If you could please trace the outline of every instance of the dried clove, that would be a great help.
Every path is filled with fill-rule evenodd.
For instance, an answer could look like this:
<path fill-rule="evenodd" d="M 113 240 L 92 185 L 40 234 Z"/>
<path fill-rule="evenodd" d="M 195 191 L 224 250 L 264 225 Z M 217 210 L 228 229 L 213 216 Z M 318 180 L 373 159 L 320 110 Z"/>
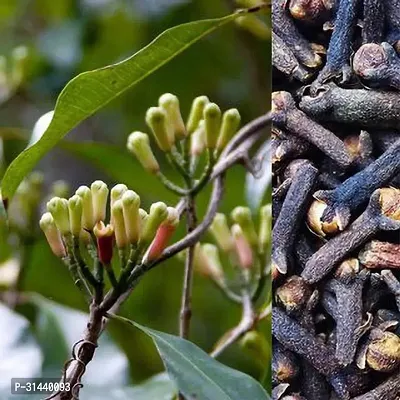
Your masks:
<path fill-rule="evenodd" d="M 317 68 L 322 62 L 321 58 L 315 50 L 316 46 L 311 45 L 301 34 L 292 20 L 286 7 L 287 0 L 274 0 L 272 4 L 273 31 L 281 38 L 294 54 L 301 64 L 309 68 Z M 323 48 L 317 47 L 318 50 L 322 52 Z"/>
<path fill-rule="evenodd" d="M 321 120 L 351 124 L 366 128 L 377 128 L 381 129 L 400 128 L 400 93 L 392 92 L 386 92 L 375 90 L 368 91 L 364 89 L 343 89 L 331 83 L 319 87 L 318 91 L 318 95 L 314 97 L 308 96 L 303 96 L 300 102 L 299 106 L 308 116 Z"/>
<path fill-rule="evenodd" d="M 272 231 L 272 238 L 274 244 L 272 252 L 272 268 L 283 274 L 286 274 L 291 261 L 290 258 L 295 236 L 305 212 L 307 206 L 317 177 L 318 171 L 310 162 L 299 168 L 294 178 L 284 201 L 280 212 Z"/>
<path fill-rule="evenodd" d="M 395 276 L 392 271 L 388 270 L 384 270 L 382 271 L 381 272 L 381 276 L 390 291 L 395 297 L 397 307 L 400 312 L 400 283 Z"/>
<path fill-rule="evenodd" d="M 335 294 L 337 306 L 335 318 L 336 322 L 336 347 L 335 356 L 340 363 L 345 366 L 352 362 L 356 352 L 358 342 L 363 332 L 361 328 L 363 319 L 363 310 L 362 293 L 365 281 L 368 278 L 369 272 L 365 270 L 360 270 L 358 259 L 348 259 L 339 266 L 335 273 L 335 279 L 330 280 L 325 287 Z"/>
<path fill-rule="evenodd" d="M 383 41 L 384 35 L 384 24 L 385 20 L 384 7 L 382 0 L 363 0 L 363 18 L 362 41 L 364 43 L 379 43 Z"/>
<path fill-rule="evenodd" d="M 363 265 L 368 268 L 374 269 L 375 268 L 391 268 L 400 269 L 400 244 L 384 242 L 373 240 L 366 245 L 361 251 L 358 256 L 358 258 Z"/>
<path fill-rule="evenodd" d="M 400 90 L 400 60 L 394 48 L 388 43 L 385 42 L 379 45 L 375 43 L 368 43 L 359 48 L 354 57 L 353 62 L 353 67 L 354 71 L 365 84 L 371 87 L 378 88 L 392 87 Z"/>
<path fill-rule="evenodd" d="M 308 220 L 310 225 L 314 231 L 323 236 L 327 233 L 334 233 L 338 230 L 344 230 L 350 221 L 351 213 L 362 204 L 370 197 L 374 190 L 387 184 L 395 176 L 400 172 L 400 139 L 380 157 L 366 168 L 351 177 L 335 189 L 330 191 L 318 191 L 313 195 L 317 200 L 312 206 L 308 215 Z"/>
<path fill-rule="evenodd" d="M 272 95 L 272 119 L 275 125 L 284 127 L 289 131 L 305 139 L 317 147 L 340 166 L 347 167 L 351 164 L 352 160 L 343 142 L 331 132 L 312 120 L 307 115 L 297 108 L 294 100 L 291 94 L 287 92 L 274 92 Z"/>
<path fill-rule="evenodd" d="M 298 362 L 296 357 L 293 353 L 286 349 L 278 342 L 274 341 L 273 344 L 272 369 L 272 384 L 277 385 L 283 383 L 287 383 L 293 381 L 298 376 L 299 372 L 299 367 Z"/>
<path fill-rule="evenodd" d="M 378 232 L 381 230 L 400 230 L 400 190 L 392 188 L 377 189 L 372 195 L 367 208 L 361 216 L 350 225 L 347 229 L 330 240 L 315 253 L 308 261 L 301 275 L 308 283 L 316 283 L 325 277 L 337 264 L 348 256 L 352 251 L 366 242 Z"/>
<path fill-rule="evenodd" d="M 325 22 L 329 17 L 335 4 L 335 1 L 329 0 L 290 0 L 289 5 L 289 10 L 293 18 L 303 21 L 308 22 Z"/>

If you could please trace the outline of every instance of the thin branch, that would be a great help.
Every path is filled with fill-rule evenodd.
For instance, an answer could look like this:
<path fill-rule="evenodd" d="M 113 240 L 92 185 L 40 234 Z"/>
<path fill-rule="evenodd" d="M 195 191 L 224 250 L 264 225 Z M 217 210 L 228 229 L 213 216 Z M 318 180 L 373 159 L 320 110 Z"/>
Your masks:
<path fill-rule="evenodd" d="M 190 329 L 190 324 L 192 312 L 191 305 L 192 294 L 193 278 L 193 265 L 195 245 L 189 247 L 186 255 L 185 266 L 184 280 L 182 294 L 182 298 L 180 316 L 180 323 L 179 328 L 180 336 L 184 338 L 188 338 Z M 193 196 L 188 196 L 187 199 L 187 233 L 191 232 L 195 229 L 197 222 L 195 203 Z"/>
<path fill-rule="evenodd" d="M 242 318 L 238 325 L 227 333 L 228 334 L 224 335 L 210 354 L 210 356 L 216 358 L 230 346 L 234 343 L 238 341 L 241 337 L 253 328 L 257 320 L 257 318 L 253 308 L 251 297 L 248 292 L 244 292 L 242 300 Z"/>

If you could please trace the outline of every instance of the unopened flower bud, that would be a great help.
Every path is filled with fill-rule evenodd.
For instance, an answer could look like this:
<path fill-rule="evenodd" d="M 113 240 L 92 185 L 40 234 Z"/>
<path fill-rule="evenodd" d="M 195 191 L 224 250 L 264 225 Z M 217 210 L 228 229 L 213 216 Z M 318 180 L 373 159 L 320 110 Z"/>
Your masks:
<path fill-rule="evenodd" d="M 47 212 L 41 217 L 40 222 L 40 227 L 44 233 L 50 247 L 52 251 L 57 257 L 62 258 L 66 256 L 66 252 L 59 230 L 58 230 L 51 213 Z"/>
<path fill-rule="evenodd" d="M 201 120 L 198 125 L 198 127 L 193 133 L 191 137 L 191 153 L 193 156 L 197 156 L 201 155 L 204 151 L 206 146 L 205 137 L 205 135 L 204 120 Z"/>
<path fill-rule="evenodd" d="M 98 255 L 99 259 L 101 263 L 106 265 L 110 264 L 112 258 L 113 252 L 113 247 L 114 231 L 112 226 L 110 225 L 105 226 L 103 222 L 99 220 L 94 227 L 93 232 L 97 239 Z"/>
<path fill-rule="evenodd" d="M 143 262 L 145 263 L 150 262 L 159 258 L 162 253 L 167 246 L 170 240 L 174 233 L 179 222 L 179 215 L 176 209 L 172 207 L 167 207 L 168 215 L 166 219 L 162 222 L 158 228 L 155 236 L 144 258 Z"/>
<path fill-rule="evenodd" d="M 217 143 L 221 126 L 221 111 L 218 105 L 214 103 L 210 103 L 206 105 L 204 111 L 204 115 L 206 139 L 206 144 L 207 148 L 211 149 L 215 148 Z"/>
<path fill-rule="evenodd" d="M 220 248 L 225 252 L 230 252 L 234 248 L 234 244 L 233 240 L 227 221 L 226 215 L 218 212 L 215 216 L 213 221 L 210 227 L 210 231 L 214 238 L 217 242 Z"/>
<path fill-rule="evenodd" d="M 271 205 L 266 205 L 261 207 L 260 214 L 260 219 L 259 236 L 258 234 L 259 240 L 259 251 L 262 253 L 266 252 L 271 240 L 271 229 L 272 213 L 272 209 Z"/>
<path fill-rule="evenodd" d="M 231 109 L 226 111 L 223 115 L 222 119 L 222 123 L 218 139 L 217 146 L 217 150 L 222 150 L 236 133 L 240 125 L 241 118 L 238 109 Z"/>
<path fill-rule="evenodd" d="M 51 214 L 58 229 L 63 236 L 68 235 L 70 232 L 69 211 L 68 210 L 68 202 L 66 199 L 62 199 L 57 197 L 53 197 L 47 204 L 47 209 Z"/>
<path fill-rule="evenodd" d="M 82 215 L 83 211 L 82 198 L 77 195 L 73 195 L 68 201 L 69 214 L 70 224 L 70 229 L 73 236 L 78 237 L 80 234 L 82 226 Z"/>
<path fill-rule="evenodd" d="M 93 209 L 94 222 L 96 223 L 100 221 L 104 221 L 106 217 L 106 212 L 107 202 L 109 190 L 107 186 L 103 181 L 98 180 L 93 182 L 91 186 Z"/>
<path fill-rule="evenodd" d="M 133 153 L 145 170 L 153 174 L 157 173 L 160 169 L 159 165 L 151 149 L 148 135 L 144 133 L 136 131 L 130 134 L 128 138 L 127 147 L 129 151 Z"/>
<path fill-rule="evenodd" d="M 250 245 L 241 228 L 237 223 L 231 227 L 237 254 L 239 258 L 239 263 L 242 268 L 246 269 L 250 269 L 253 264 L 253 253 Z"/>
<path fill-rule="evenodd" d="M 200 122 L 203 118 L 203 114 L 205 106 L 209 103 L 209 100 L 207 96 L 200 96 L 196 98 L 195 98 L 192 104 L 187 123 L 187 131 L 189 135 L 191 134 L 197 129 Z"/>
<path fill-rule="evenodd" d="M 121 200 L 116 200 L 113 205 L 111 209 L 111 213 L 115 235 L 116 243 L 118 248 L 121 249 L 126 247 L 128 243 L 126 232 L 125 223 L 123 213 L 123 208 Z"/>
<path fill-rule="evenodd" d="M 140 202 L 140 198 L 133 190 L 127 190 L 123 195 L 121 201 L 122 201 L 123 213 L 124 218 L 127 237 L 129 243 L 134 244 L 138 242 L 140 234 L 140 217 L 139 212 Z"/>
<path fill-rule="evenodd" d="M 94 220 L 93 206 L 92 197 L 92 193 L 90 189 L 86 186 L 81 186 L 76 190 L 76 194 L 82 198 L 82 205 L 83 209 L 82 218 L 82 228 L 91 231 L 93 228 L 95 223 Z"/>
<path fill-rule="evenodd" d="M 111 189 L 110 198 L 110 205 L 111 209 L 112 207 L 116 201 L 121 199 L 122 195 L 128 190 L 127 186 L 124 184 L 117 184 Z"/>
<path fill-rule="evenodd" d="M 146 116 L 146 124 L 150 127 L 160 149 L 167 152 L 171 150 L 171 147 L 174 142 L 174 139 L 171 134 L 172 130 L 168 125 L 167 114 L 161 107 L 152 107 L 147 110 Z"/>
<path fill-rule="evenodd" d="M 310 285 L 305 282 L 301 277 L 294 275 L 285 281 L 285 283 L 276 290 L 276 300 L 279 305 L 289 314 L 298 314 L 302 312 L 307 304 L 312 294 L 312 290 Z"/>
<path fill-rule="evenodd" d="M 217 246 L 208 243 L 201 245 L 201 250 L 204 255 L 203 263 L 204 262 L 203 268 L 205 268 L 204 272 L 214 280 L 217 282 L 220 282 L 224 280 L 224 273 Z"/>
<path fill-rule="evenodd" d="M 184 139 L 187 135 L 186 129 L 182 117 L 179 104 L 179 99 L 175 95 L 168 93 L 162 95 L 159 99 L 159 106 L 163 108 L 166 112 L 171 126 L 174 132 L 174 136 L 179 140 Z"/>
<path fill-rule="evenodd" d="M 231 212 L 231 217 L 241 228 L 248 242 L 253 246 L 258 244 L 258 238 L 252 218 L 250 209 L 246 207 L 237 207 Z"/>
<path fill-rule="evenodd" d="M 143 230 L 141 235 L 141 239 L 145 244 L 149 244 L 153 239 L 155 235 L 160 224 L 167 218 L 168 214 L 168 210 L 166 205 L 162 202 L 158 202 L 151 205 L 150 212 L 145 224 L 144 223 Z"/>

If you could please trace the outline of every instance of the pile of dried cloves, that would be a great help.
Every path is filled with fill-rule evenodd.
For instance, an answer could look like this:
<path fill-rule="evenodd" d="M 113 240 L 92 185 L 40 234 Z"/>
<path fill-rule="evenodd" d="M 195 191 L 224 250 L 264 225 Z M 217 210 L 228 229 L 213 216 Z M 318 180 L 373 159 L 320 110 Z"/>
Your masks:
<path fill-rule="evenodd" d="M 272 13 L 273 38 L 274 92 L 272 96 L 273 134 L 272 142 L 273 194 L 273 236 L 272 263 L 274 299 L 273 321 L 273 398 L 317 400 L 333 399 L 382 400 L 400 399 L 400 0 L 273 0 Z"/>

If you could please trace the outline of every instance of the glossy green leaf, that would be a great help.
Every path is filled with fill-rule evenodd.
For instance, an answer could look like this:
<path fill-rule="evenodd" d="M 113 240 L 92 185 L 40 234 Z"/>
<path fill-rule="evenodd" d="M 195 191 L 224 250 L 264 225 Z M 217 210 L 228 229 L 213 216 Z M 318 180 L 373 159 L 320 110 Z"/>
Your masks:
<path fill-rule="evenodd" d="M 268 395 L 260 384 L 253 378 L 241 372 L 228 367 L 212 358 L 201 349 L 191 342 L 176 336 L 161 332 L 148 328 L 128 319 L 118 316 L 113 317 L 127 323 L 141 330 L 152 338 L 155 343 L 169 375 L 175 382 L 180 392 L 187 398 L 194 398 L 197 400 L 241 400 L 245 399 L 260 400 L 265 400 L 269 399 Z"/>
<path fill-rule="evenodd" d="M 169 29 L 164 32 L 148 45 L 129 58 L 119 63 L 92 71 L 82 73 L 70 81 L 63 90 L 57 100 L 53 118 L 47 130 L 37 142 L 22 152 L 11 164 L 5 174 L 2 184 L 3 197 L 8 199 L 12 197 L 20 182 L 42 157 L 58 143 L 67 133 L 81 122 L 93 114 L 112 100 L 148 76 L 203 37 L 214 31 L 219 27 L 233 20 L 239 14 L 233 14 L 222 18 L 197 21 L 180 25 Z"/>

